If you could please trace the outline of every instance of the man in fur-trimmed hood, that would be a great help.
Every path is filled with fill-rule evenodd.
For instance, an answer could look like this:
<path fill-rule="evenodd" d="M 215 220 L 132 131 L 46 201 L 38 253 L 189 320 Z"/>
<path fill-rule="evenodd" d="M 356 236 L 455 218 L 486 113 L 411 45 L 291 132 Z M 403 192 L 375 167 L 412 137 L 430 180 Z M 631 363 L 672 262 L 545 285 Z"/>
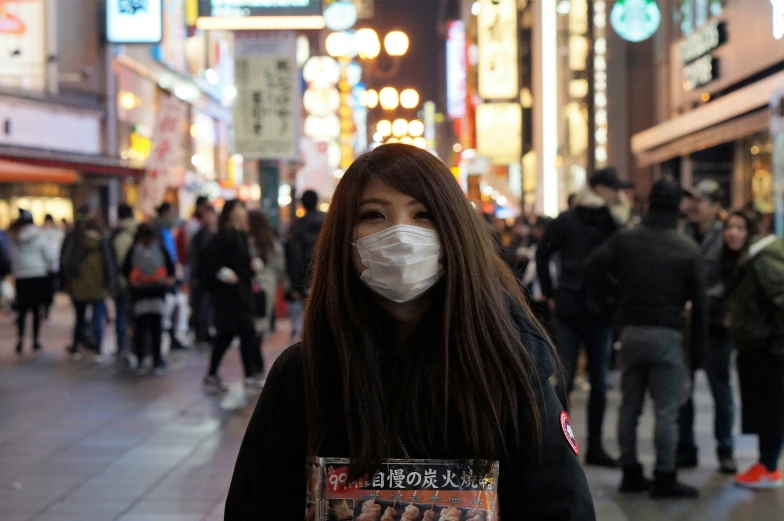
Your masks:
<path fill-rule="evenodd" d="M 617 462 L 606 453 L 602 445 L 602 430 L 606 398 L 606 382 L 612 338 L 611 321 L 616 306 L 608 279 L 605 284 L 587 283 L 584 271 L 584 265 L 589 256 L 615 233 L 626 226 L 632 209 L 622 190 L 631 188 L 631 184 L 620 179 L 614 167 L 597 171 L 590 179 L 589 185 L 576 195 L 573 208 L 563 213 L 552 222 L 541 242 L 536 255 L 537 270 L 542 292 L 555 315 L 553 322 L 554 338 L 563 364 L 566 392 L 571 393 L 580 346 L 584 345 L 588 354 L 591 388 L 588 410 L 588 448 L 586 459 L 588 464 L 610 467 L 617 466 Z M 561 268 L 556 288 L 547 266 L 555 253 L 561 256 Z M 567 403 L 566 396 L 561 395 L 563 405 Z M 558 391 L 562 394 L 563 386 L 559 386 Z"/>

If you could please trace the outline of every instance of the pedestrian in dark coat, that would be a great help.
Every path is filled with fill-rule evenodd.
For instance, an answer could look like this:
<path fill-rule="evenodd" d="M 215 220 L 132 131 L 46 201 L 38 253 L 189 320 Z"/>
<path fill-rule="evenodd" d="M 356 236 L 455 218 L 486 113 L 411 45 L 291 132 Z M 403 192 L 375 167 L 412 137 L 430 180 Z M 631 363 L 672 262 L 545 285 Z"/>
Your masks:
<path fill-rule="evenodd" d="M 617 466 L 617 461 L 607 454 L 602 444 L 604 412 L 606 405 L 606 392 L 613 332 L 611 326 L 611 319 L 616 307 L 611 295 L 608 278 L 593 280 L 590 288 L 586 283 L 584 265 L 589 256 L 627 223 L 631 208 L 621 191 L 631 185 L 619 178 L 614 168 L 599 170 L 592 176 L 587 187 L 576 195 L 575 207 L 563 213 L 550 224 L 536 251 L 537 272 L 542 292 L 554 314 L 552 326 L 553 337 L 564 367 L 564 385 L 558 387 L 560 400 L 565 406 L 572 390 L 581 345 L 586 349 L 591 389 L 588 407 L 588 448 L 585 459 L 588 464 L 610 467 Z M 556 288 L 551 277 L 550 262 L 557 253 L 560 257 L 560 269 Z M 566 395 L 560 391 L 565 388 Z"/>
<path fill-rule="evenodd" d="M 238 200 L 230 200 L 224 206 L 219 221 L 219 231 L 208 247 L 207 254 L 203 256 L 202 277 L 214 299 L 216 334 L 208 373 L 204 381 L 205 389 L 211 392 L 223 392 L 227 389 L 218 375 L 218 370 L 223 357 L 235 338 L 240 337 L 240 352 L 247 384 L 254 387 L 258 385 L 253 355 L 256 336 L 254 322 L 254 300 L 252 289 L 254 271 L 252 266 L 248 235 L 247 212 L 244 203 Z"/>
<path fill-rule="evenodd" d="M 642 224 L 636 228 L 619 232 L 592 254 L 586 266 L 587 277 L 603 277 L 609 272 L 617 282 L 619 298 L 619 321 L 622 328 L 622 402 L 618 427 L 618 438 L 621 448 L 624 477 L 621 492 L 646 492 L 651 484 L 645 477 L 637 456 L 637 426 L 643 407 L 646 391 L 650 391 L 655 407 L 656 416 L 655 441 L 657 458 L 654 485 L 650 493 L 656 498 L 697 497 L 697 489 L 676 482 L 676 461 L 679 410 L 688 382 L 684 351 L 683 316 L 687 303 L 691 303 L 693 321 L 691 346 L 698 349 L 704 342 L 706 323 L 704 275 L 699 249 L 695 243 L 677 231 L 677 217 L 683 188 L 675 180 L 667 179 L 655 183 L 651 191 L 649 212 Z"/>

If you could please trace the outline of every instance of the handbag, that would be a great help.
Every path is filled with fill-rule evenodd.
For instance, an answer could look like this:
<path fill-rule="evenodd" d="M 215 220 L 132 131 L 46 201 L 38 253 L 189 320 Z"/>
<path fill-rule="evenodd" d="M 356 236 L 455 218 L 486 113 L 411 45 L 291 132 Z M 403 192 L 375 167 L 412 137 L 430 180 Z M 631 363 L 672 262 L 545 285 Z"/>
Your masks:
<path fill-rule="evenodd" d="M 266 318 L 267 312 L 267 299 L 268 297 L 266 291 L 261 286 L 256 283 L 253 283 L 252 288 L 252 292 L 254 304 L 254 317 L 260 319 Z"/>

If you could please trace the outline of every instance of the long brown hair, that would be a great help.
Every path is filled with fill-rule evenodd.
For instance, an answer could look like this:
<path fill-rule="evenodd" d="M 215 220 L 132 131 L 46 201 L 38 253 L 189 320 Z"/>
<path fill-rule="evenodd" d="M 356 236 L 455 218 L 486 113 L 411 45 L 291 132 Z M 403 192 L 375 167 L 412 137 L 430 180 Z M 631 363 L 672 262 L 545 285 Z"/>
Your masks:
<path fill-rule="evenodd" d="M 541 422 L 536 400 L 538 386 L 535 365 L 510 314 L 510 305 L 514 303 L 535 323 L 515 278 L 495 252 L 491 237 L 445 164 L 431 154 L 409 145 L 383 145 L 357 159 L 347 170 L 336 189 L 315 251 L 313 283 L 306 310 L 303 331 L 303 359 L 308 421 L 308 454 L 317 455 L 331 425 L 343 418 L 354 475 L 370 475 L 384 458 L 392 457 L 396 451 L 396 435 L 401 434 L 415 451 L 427 456 L 457 440 L 474 453 L 460 456 L 478 459 L 498 459 L 520 448 L 523 436 L 541 448 Z M 361 192 L 372 178 L 420 201 L 431 213 L 443 245 L 444 276 L 434 290 L 433 305 L 412 343 L 396 351 L 388 339 L 393 337 L 391 319 L 379 308 L 355 272 L 352 261 L 354 236 Z"/>
<path fill-rule="evenodd" d="M 254 210 L 248 213 L 249 236 L 253 239 L 253 243 L 259 256 L 265 263 L 269 260 L 269 256 L 274 247 L 275 237 L 271 228 L 268 220 L 264 213 L 258 210 Z"/>

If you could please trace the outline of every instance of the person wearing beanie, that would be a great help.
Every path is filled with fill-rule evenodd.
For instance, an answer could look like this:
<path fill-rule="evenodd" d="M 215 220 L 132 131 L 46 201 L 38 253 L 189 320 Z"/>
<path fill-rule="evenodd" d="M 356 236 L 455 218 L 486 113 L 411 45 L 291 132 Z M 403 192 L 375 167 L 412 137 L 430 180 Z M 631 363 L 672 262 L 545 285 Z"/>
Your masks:
<path fill-rule="evenodd" d="M 617 291 L 619 299 L 621 333 L 622 401 L 618 429 L 623 477 L 620 490 L 628 493 L 649 491 L 653 498 L 691 498 L 699 496 L 697 489 L 679 483 L 676 479 L 676 457 L 678 438 L 678 419 L 681 402 L 688 396 L 689 381 L 684 353 L 683 313 L 690 302 L 693 319 L 690 345 L 693 350 L 700 350 L 704 342 L 707 318 L 704 288 L 704 272 L 699 249 L 696 244 L 676 229 L 682 189 L 675 180 L 668 178 L 654 184 L 650 196 L 649 212 L 641 226 L 618 233 L 589 257 L 585 269 L 588 280 L 595 280 L 610 273 L 617 282 Z M 656 454 L 655 479 L 653 484 L 647 479 L 637 458 L 636 431 L 646 391 L 650 390 L 655 406 L 655 444 Z"/>

